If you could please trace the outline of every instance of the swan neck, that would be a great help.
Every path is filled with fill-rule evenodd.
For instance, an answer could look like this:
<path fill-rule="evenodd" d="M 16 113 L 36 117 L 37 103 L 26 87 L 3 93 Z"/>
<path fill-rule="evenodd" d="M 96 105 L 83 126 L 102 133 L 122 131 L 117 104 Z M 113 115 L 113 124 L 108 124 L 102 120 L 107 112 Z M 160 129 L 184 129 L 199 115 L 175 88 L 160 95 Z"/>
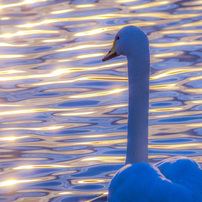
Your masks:
<path fill-rule="evenodd" d="M 129 90 L 129 102 L 128 109 L 129 113 L 128 118 L 128 136 L 126 160 L 126 163 L 148 162 L 148 113 L 149 91 L 149 70 L 150 66 L 149 57 L 149 49 L 145 54 L 132 55 L 128 57 L 128 68 Z"/>

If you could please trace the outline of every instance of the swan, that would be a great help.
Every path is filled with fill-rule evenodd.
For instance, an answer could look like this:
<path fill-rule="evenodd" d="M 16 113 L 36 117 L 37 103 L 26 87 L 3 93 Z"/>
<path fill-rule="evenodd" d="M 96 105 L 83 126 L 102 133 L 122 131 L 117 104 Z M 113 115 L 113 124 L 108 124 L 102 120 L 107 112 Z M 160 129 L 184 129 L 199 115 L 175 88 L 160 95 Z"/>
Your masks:
<path fill-rule="evenodd" d="M 111 202 L 202 202 L 202 170 L 197 162 L 191 159 L 182 157 L 174 157 L 163 160 L 153 165 L 148 163 L 148 122 L 149 82 L 150 62 L 149 43 L 146 34 L 139 28 L 135 26 L 126 26 L 119 31 L 115 37 L 112 48 L 106 56 L 101 61 L 106 61 L 120 55 L 124 55 L 127 57 L 128 65 L 129 98 L 128 111 L 129 111 L 128 120 L 128 126 L 126 160 L 126 165 L 119 170 L 112 179 L 109 185 L 108 192 L 108 201 Z"/>

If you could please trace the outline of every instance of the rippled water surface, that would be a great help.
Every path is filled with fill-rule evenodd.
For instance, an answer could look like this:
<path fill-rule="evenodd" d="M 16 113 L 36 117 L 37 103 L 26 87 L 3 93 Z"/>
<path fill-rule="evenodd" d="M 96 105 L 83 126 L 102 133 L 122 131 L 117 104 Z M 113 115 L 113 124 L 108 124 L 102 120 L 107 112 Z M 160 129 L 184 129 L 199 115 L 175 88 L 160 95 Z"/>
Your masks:
<path fill-rule="evenodd" d="M 68 201 L 72 202 L 89 201 L 107 192 L 108 183 L 115 172 L 124 164 L 126 144 L 127 116 L 127 106 L 128 100 L 126 59 L 122 56 L 102 64 L 101 60 L 111 46 L 114 36 L 119 29 L 126 25 L 135 25 L 141 27 L 147 34 L 150 40 L 151 64 L 151 72 L 149 154 L 150 162 L 156 162 L 167 157 L 179 155 L 191 157 L 202 164 L 202 145 L 201 141 L 202 131 L 202 63 L 200 50 L 202 46 L 201 37 L 202 30 L 201 11 L 201 1 L 187 1 L 171 0 L 167 1 L 137 0 L 74 0 L 70 1 L 58 0 L 32 0 L 16 1 L 4 0 L 0 6 L 0 62 L 0 84 L 1 88 L 0 97 L 0 134 L 0 180 L 0 201 L 55 201 Z"/>

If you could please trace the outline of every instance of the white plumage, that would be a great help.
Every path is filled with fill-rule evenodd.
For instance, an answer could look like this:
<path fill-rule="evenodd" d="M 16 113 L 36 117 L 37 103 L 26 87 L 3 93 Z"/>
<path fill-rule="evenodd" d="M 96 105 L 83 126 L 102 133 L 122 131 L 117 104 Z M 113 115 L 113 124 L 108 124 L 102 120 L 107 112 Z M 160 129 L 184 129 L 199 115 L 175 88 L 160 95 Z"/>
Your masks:
<path fill-rule="evenodd" d="M 117 172 L 111 181 L 109 186 L 108 201 L 111 202 L 202 202 L 202 170 L 199 165 L 192 159 L 181 157 L 175 157 L 166 159 L 154 165 L 148 164 L 148 111 L 149 89 L 149 74 L 150 64 L 149 43 L 147 37 L 142 30 L 134 26 L 126 26 L 117 33 L 112 49 L 102 60 L 105 61 L 119 55 L 126 55 L 128 62 L 129 97 L 128 138 L 126 160 L 126 165 Z"/>

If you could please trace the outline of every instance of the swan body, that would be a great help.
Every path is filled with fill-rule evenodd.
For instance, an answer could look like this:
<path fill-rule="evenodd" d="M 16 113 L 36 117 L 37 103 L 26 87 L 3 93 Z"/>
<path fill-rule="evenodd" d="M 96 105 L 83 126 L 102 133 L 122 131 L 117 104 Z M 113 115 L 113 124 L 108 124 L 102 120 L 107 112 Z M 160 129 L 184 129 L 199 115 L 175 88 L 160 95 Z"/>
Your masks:
<path fill-rule="evenodd" d="M 112 180 L 109 186 L 109 190 L 108 201 L 113 202 L 202 202 L 202 172 L 198 164 L 194 161 L 190 159 L 184 158 L 179 158 L 173 157 L 162 161 L 155 165 L 152 165 L 144 162 L 138 163 L 128 164 L 121 168 L 116 174 Z"/>
<path fill-rule="evenodd" d="M 149 44 L 148 39 L 142 30 L 134 26 L 126 26 L 117 33 L 112 48 L 109 52 L 103 59 L 104 61 L 120 55 L 126 55 L 128 62 L 129 99 L 129 107 L 127 144 L 126 165 L 117 172 L 110 183 L 108 191 L 108 201 L 111 202 L 202 202 L 202 170 L 197 162 L 189 158 L 179 157 L 168 158 L 153 165 L 148 163 L 148 118 L 149 86 L 149 75 L 150 63 Z"/>

